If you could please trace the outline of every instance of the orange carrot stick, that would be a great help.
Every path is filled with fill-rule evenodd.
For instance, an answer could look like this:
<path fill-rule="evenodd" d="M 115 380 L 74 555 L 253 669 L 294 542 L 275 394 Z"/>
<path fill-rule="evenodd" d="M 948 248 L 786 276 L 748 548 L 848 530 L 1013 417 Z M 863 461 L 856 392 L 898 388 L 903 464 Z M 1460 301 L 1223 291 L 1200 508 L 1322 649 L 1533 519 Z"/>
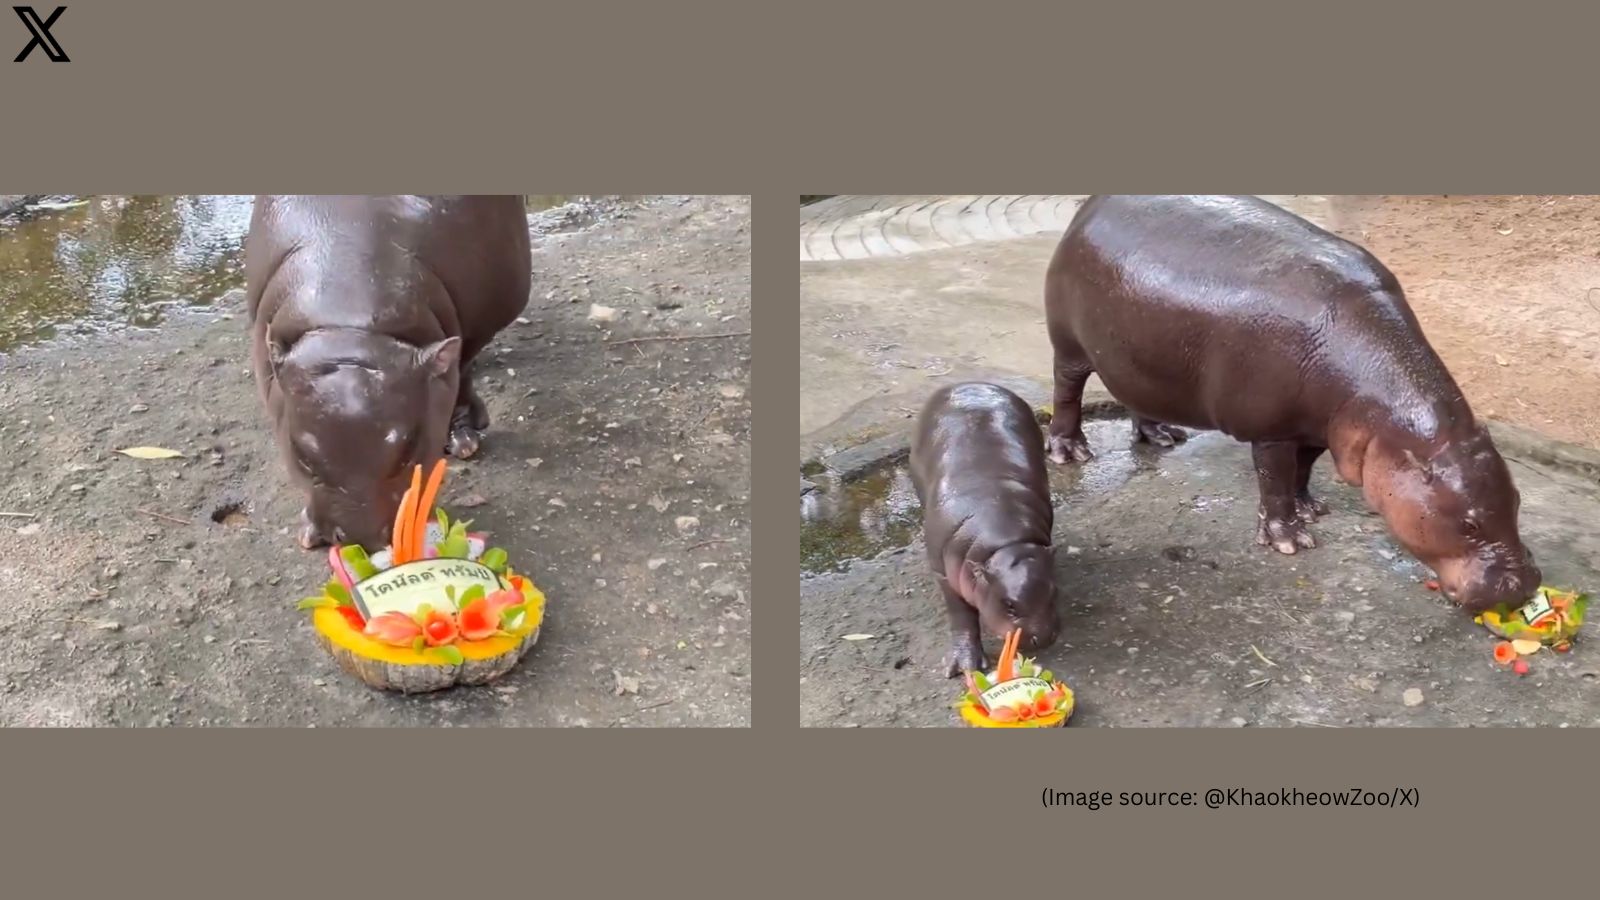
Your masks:
<path fill-rule="evenodd" d="M 998 681 L 1007 681 L 1012 679 L 1011 666 L 1016 647 L 1016 639 L 1020 637 L 1020 628 L 1007 635 L 998 661 L 996 675 Z"/>
<path fill-rule="evenodd" d="M 402 497 L 400 513 L 401 529 L 393 546 L 394 563 L 398 565 L 410 561 L 411 529 L 414 522 L 414 511 L 420 488 L 420 465 L 413 469 L 412 485 Z"/>
<path fill-rule="evenodd" d="M 391 565 L 397 565 L 401 562 L 402 550 L 406 520 L 406 497 L 403 496 L 399 507 L 396 513 L 391 538 Z"/>
<path fill-rule="evenodd" d="M 407 513 L 409 521 L 407 526 L 406 541 L 406 556 L 407 562 L 416 560 L 418 555 L 414 550 L 416 542 L 415 528 L 417 505 L 421 498 L 423 474 L 421 464 L 414 466 L 411 483 L 408 493 L 410 506 Z"/>
<path fill-rule="evenodd" d="M 412 555 L 416 558 L 422 558 L 428 523 L 446 470 L 446 461 L 442 457 L 436 463 L 428 478 L 414 515 L 414 523 L 411 537 L 412 543 Z"/>

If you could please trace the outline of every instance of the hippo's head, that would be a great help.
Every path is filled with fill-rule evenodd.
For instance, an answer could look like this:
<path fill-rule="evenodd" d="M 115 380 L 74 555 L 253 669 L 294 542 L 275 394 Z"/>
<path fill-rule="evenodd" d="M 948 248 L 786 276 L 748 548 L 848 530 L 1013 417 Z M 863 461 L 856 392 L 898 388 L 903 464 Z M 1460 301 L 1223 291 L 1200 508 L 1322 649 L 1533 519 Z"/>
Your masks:
<path fill-rule="evenodd" d="M 1369 452 L 1363 481 L 1366 497 L 1405 549 L 1436 572 L 1444 594 L 1471 612 L 1480 612 L 1502 603 L 1518 603 L 1533 596 L 1543 577 L 1518 535 L 1520 497 L 1505 463 L 1484 428 L 1476 425 L 1465 437 L 1443 441 L 1433 448 L 1380 445 Z"/>
<path fill-rule="evenodd" d="M 269 344 L 268 351 L 282 403 L 274 427 L 291 476 L 308 494 L 298 541 L 307 549 L 331 542 L 357 543 L 373 551 L 387 544 L 401 497 L 408 488 L 414 465 L 431 466 L 442 454 L 457 392 L 461 343 L 455 336 L 421 348 L 371 331 L 336 329 L 310 332 L 292 345 Z"/>
<path fill-rule="evenodd" d="M 1020 627 L 1023 633 L 1018 647 L 1031 651 L 1043 649 L 1053 644 L 1058 635 L 1060 623 L 1055 601 L 1055 586 L 1052 551 L 1047 547 L 1032 545 L 1011 545 L 1000 549 L 990 556 L 986 565 L 967 562 L 968 574 L 976 588 L 976 606 L 983 630 L 1001 637 Z"/>

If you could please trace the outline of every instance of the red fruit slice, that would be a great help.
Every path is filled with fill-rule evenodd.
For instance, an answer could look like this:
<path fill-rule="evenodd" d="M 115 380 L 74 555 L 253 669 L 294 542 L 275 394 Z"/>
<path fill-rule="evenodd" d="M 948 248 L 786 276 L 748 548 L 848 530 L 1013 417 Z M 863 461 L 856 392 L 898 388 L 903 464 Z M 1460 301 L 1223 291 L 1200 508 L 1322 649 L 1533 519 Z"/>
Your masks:
<path fill-rule="evenodd" d="M 1008 722 L 1015 721 L 1018 717 L 1017 711 L 1009 707 L 998 707 L 989 712 L 989 717 L 995 721 L 1000 722 Z"/>
<path fill-rule="evenodd" d="M 364 630 L 366 623 L 357 609 L 352 606 L 341 606 L 336 609 L 353 630 L 360 631 Z"/>
<path fill-rule="evenodd" d="M 1054 712 L 1054 702 L 1047 696 L 1041 696 L 1035 702 L 1034 707 L 1034 711 L 1036 715 L 1041 717 L 1046 716 Z"/>
<path fill-rule="evenodd" d="M 482 640 L 493 635 L 498 628 L 500 616 L 496 610 L 492 612 L 486 598 L 480 597 L 470 603 L 458 613 L 458 625 L 462 638 L 471 641 Z"/>
<path fill-rule="evenodd" d="M 423 626 L 423 631 L 427 644 L 431 646 L 440 646 L 452 642 L 457 636 L 457 628 L 451 617 L 437 610 L 430 612 Z"/>
<path fill-rule="evenodd" d="M 1513 671 L 1520 675 L 1526 675 L 1529 671 L 1529 666 L 1525 660 L 1518 658 L 1513 665 Z"/>

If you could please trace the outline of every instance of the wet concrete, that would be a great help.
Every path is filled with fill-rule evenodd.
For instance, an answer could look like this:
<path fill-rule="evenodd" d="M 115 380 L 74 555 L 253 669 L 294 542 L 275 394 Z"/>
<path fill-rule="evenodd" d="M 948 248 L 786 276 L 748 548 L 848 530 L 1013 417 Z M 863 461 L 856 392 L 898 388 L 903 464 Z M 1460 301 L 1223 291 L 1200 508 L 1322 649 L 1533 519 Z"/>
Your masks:
<path fill-rule="evenodd" d="M 1570 654 L 1542 652 L 1533 658 L 1531 675 L 1519 677 L 1491 662 L 1492 635 L 1422 585 L 1429 574 L 1393 541 L 1353 488 L 1335 482 L 1325 460 L 1312 483 L 1334 511 L 1313 527 L 1320 548 L 1287 558 L 1254 544 L 1256 489 L 1247 447 L 1216 433 L 1201 433 L 1172 451 L 1129 446 L 1129 422 L 1118 418 L 1085 425 L 1098 458 L 1081 467 L 1051 469 L 1058 516 L 1054 536 L 1064 637 L 1039 657 L 1079 694 L 1075 726 L 1420 726 L 1600 726 L 1600 645 L 1585 633 Z M 811 510 L 838 510 L 836 516 L 803 516 L 804 558 L 818 562 L 802 580 L 802 723 L 808 726 L 958 725 L 948 708 L 957 691 L 939 665 L 948 643 L 943 610 L 922 553 L 914 496 L 909 506 L 881 488 L 901 472 L 893 467 L 842 501 L 803 497 Z M 1552 584 L 1592 590 L 1600 585 L 1600 486 L 1581 472 L 1512 454 L 1507 454 L 1524 497 L 1521 528 Z M 1402 696 L 1411 687 L 1422 691 L 1422 704 L 1407 706 Z M 842 642 L 848 633 L 872 633 L 872 640 Z"/>

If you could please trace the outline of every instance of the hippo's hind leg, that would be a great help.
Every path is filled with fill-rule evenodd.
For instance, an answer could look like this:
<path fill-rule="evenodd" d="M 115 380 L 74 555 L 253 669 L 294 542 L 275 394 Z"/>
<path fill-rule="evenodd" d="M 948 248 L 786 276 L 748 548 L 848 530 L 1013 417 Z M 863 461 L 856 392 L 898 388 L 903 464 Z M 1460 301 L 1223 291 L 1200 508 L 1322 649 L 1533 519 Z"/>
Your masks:
<path fill-rule="evenodd" d="M 1259 525 L 1256 539 L 1258 544 L 1269 546 L 1284 554 L 1294 554 L 1297 548 L 1313 548 L 1317 545 L 1298 513 L 1296 500 L 1299 475 L 1300 446 L 1293 442 L 1259 442 L 1252 445 L 1252 453 L 1259 484 Z"/>
<path fill-rule="evenodd" d="M 1055 349 L 1053 401 L 1047 439 L 1047 448 L 1050 460 L 1055 463 L 1087 462 L 1094 457 L 1082 429 L 1082 396 L 1087 380 L 1094 370 L 1079 348 L 1064 349 L 1059 346 Z"/>
<path fill-rule="evenodd" d="M 460 459 L 466 459 L 476 454 L 481 444 L 482 432 L 489 427 L 489 418 L 486 406 L 476 393 L 473 385 L 474 363 L 463 364 L 460 377 L 457 402 L 451 420 L 446 452 Z"/>
<path fill-rule="evenodd" d="M 958 677 L 968 671 L 985 671 L 987 664 L 982 645 L 980 624 L 977 610 L 968 603 L 942 575 L 936 578 L 945 601 L 951 640 L 950 651 L 946 658 L 946 675 L 950 678 Z"/>
<path fill-rule="evenodd" d="M 1296 508 L 1301 520 L 1314 523 L 1320 517 L 1328 514 L 1329 510 L 1324 502 L 1312 496 L 1309 490 L 1309 483 L 1315 462 L 1324 453 L 1326 448 L 1310 446 L 1300 446 L 1297 453 Z"/>

